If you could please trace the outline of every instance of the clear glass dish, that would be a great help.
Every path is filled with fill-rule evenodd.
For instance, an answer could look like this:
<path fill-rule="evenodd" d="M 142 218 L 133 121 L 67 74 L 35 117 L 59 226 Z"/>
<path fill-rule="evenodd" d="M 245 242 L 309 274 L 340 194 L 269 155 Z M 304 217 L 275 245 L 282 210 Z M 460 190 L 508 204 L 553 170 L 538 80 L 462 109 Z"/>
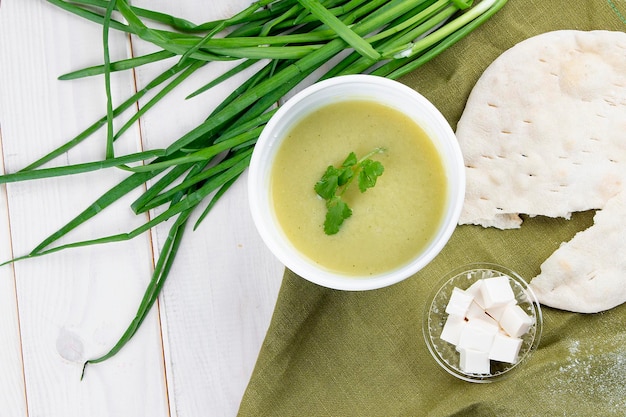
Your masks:
<path fill-rule="evenodd" d="M 435 287 L 426 304 L 423 319 L 423 332 L 427 346 L 434 359 L 448 372 L 456 377 L 469 382 L 482 383 L 492 382 L 503 378 L 527 361 L 538 346 L 542 331 L 542 312 L 536 297 L 524 279 L 512 270 L 499 265 L 487 263 L 474 263 L 457 268 L 445 275 L 441 282 Z M 518 305 L 533 319 L 533 323 L 527 333 L 521 336 L 522 342 L 517 362 L 513 364 L 504 362 L 491 361 L 489 374 L 476 374 L 464 372 L 460 366 L 460 355 L 454 345 L 440 338 L 443 328 L 448 316 L 445 310 L 454 288 L 466 289 L 478 280 L 498 276 L 507 276 L 511 285 Z"/>

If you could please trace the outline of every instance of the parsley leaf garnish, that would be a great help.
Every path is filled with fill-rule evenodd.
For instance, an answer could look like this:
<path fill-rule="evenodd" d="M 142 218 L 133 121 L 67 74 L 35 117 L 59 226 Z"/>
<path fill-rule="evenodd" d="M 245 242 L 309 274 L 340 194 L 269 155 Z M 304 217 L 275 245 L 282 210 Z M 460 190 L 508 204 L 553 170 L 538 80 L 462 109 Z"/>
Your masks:
<path fill-rule="evenodd" d="M 329 166 L 319 181 L 315 184 L 314 188 L 316 192 L 322 199 L 326 200 L 327 211 L 324 224 L 324 230 L 327 235 L 332 235 L 337 233 L 344 221 L 352 215 L 352 210 L 342 198 L 343 194 L 352 181 L 356 178 L 360 192 L 362 193 L 375 186 L 378 177 L 383 174 L 384 168 L 381 162 L 370 159 L 375 154 L 384 152 L 385 148 L 377 148 L 359 160 L 354 152 L 351 152 L 339 168 L 333 166 Z"/>
<path fill-rule="evenodd" d="M 352 211 L 340 196 L 335 195 L 328 200 L 326 204 L 327 209 L 326 220 L 325 218 L 324 229 L 325 233 L 329 235 L 336 234 L 339 230 L 344 220 L 348 218 L 352 215 Z"/>

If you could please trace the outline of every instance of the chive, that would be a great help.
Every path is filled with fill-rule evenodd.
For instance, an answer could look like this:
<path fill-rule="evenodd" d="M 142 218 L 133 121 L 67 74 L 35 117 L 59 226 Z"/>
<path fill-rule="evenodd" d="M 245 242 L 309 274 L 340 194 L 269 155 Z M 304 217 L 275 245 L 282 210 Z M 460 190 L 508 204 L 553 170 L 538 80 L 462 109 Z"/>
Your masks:
<path fill-rule="evenodd" d="M 414 11 L 411 17 L 402 21 L 383 31 L 370 37 L 369 40 L 371 42 L 386 38 L 391 34 L 396 34 L 408 28 L 415 27 L 415 25 L 419 25 L 431 18 L 449 5 L 449 0 L 439 0 L 431 4 L 425 3 L 419 6 Z M 429 29 L 435 26 L 440 22 L 436 21 L 429 24 Z M 418 38 L 417 37 L 422 34 L 420 33 L 413 35 L 412 39 Z"/>
<path fill-rule="evenodd" d="M 241 174 L 239 174 L 228 181 L 221 187 L 218 190 L 215 194 L 211 199 L 209 203 L 198 219 L 194 225 L 193 230 L 195 231 L 206 217 L 217 202 L 239 178 Z"/>
<path fill-rule="evenodd" d="M 256 64 L 257 60 L 244 60 L 240 64 L 201 87 L 186 97 L 188 99 L 192 98 L 210 89 L 233 76 Z"/>
<path fill-rule="evenodd" d="M 166 14 L 140 8 L 132 7 L 132 9 L 138 16 L 145 17 L 153 21 L 163 23 L 181 31 L 192 31 L 198 26 L 184 19 L 177 18 L 173 16 Z M 106 8 L 110 2 L 110 0 L 74 0 L 71 2 L 78 4 L 84 4 L 93 6 L 97 6 L 102 8 Z"/>
<path fill-rule="evenodd" d="M 105 17 L 96 13 L 90 9 L 82 8 L 76 5 L 63 0 L 45 0 L 58 7 L 74 14 L 87 20 L 100 24 L 104 24 Z M 128 32 L 129 33 L 133 33 L 131 28 L 127 25 L 112 19 L 109 19 L 109 23 L 110 27 L 116 29 Z"/>
<path fill-rule="evenodd" d="M 284 46 L 280 47 L 262 46 L 249 47 L 221 48 L 217 47 L 209 48 L 207 50 L 219 56 L 234 58 L 265 59 L 298 59 L 306 56 L 320 47 L 322 45 L 305 45 L 301 46 Z"/>
<path fill-rule="evenodd" d="M 34 170 L 19 171 L 15 173 L 11 173 L 0 176 L 0 184 L 14 182 L 61 176 L 78 174 L 88 172 L 114 167 L 119 167 L 130 163 L 142 161 L 156 157 L 165 155 L 165 150 L 150 150 L 117 157 L 107 158 L 99 161 L 56 167 Z"/>
<path fill-rule="evenodd" d="M 197 24 L 163 13 L 130 6 L 127 0 L 48 0 L 51 4 L 103 26 L 104 64 L 61 75 L 61 80 L 104 74 L 107 97 L 107 114 L 77 136 L 20 171 L 0 176 L 0 183 L 29 180 L 116 167 L 129 171 L 128 177 L 107 191 L 65 225 L 40 242 L 30 253 L 7 262 L 12 262 L 77 247 L 129 240 L 170 219 L 175 218 L 135 317 L 115 345 L 103 356 L 89 360 L 84 365 L 101 362 L 115 355 L 133 336 L 154 304 L 172 266 L 190 216 L 195 208 L 208 199 L 208 203 L 193 227 L 195 229 L 246 169 L 259 134 L 275 111 L 277 102 L 305 80 L 312 81 L 348 73 L 369 73 L 396 79 L 430 61 L 485 22 L 505 4 L 507 0 L 483 0 L 472 6 L 472 0 L 258 0 L 231 18 Z M 238 64 L 190 94 L 187 98 L 195 97 L 263 60 L 269 60 L 252 75 L 240 83 L 200 124 L 169 144 L 166 149 L 151 150 L 120 156 L 113 156 L 113 143 L 141 116 L 197 70 L 213 61 L 240 60 Z M 131 231 L 88 240 L 59 244 L 62 237 L 132 191 L 155 180 L 130 206 L 136 214 L 167 205 L 161 213 Z M 178 62 L 114 109 L 110 94 L 110 73 L 153 63 L 170 57 L 179 57 Z M 103 126 L 108 126 L 104 160 L 44 169 L 40 167 L 85 140 Z M 108 51 L 108 30 L 117 30 L 139 37 L 159 48 L 155 53 L 111 63 Z M 154 91 L 154 97 L 114 133 L 112 121 L 149 92 Z M 113 9 L 119 11 L 127 23 L 111 19 Z M 151 28 L 148 21 L 166 25 L 171 29 Z M 126 165 L 142 161 L 144 165 L 130 167 Z M 351 49 L 351 53 L 341 59 L 340 54 Z M 328 68 L 321 74 L 316 74 L 324 65 Z M 219 37 L 225 29 L 229 29 L 227 36 Z"/>
<path fill-rule="evenodd" d="M 105 19 L 103 25 L 103 40 L 104 62 L 104 69 L 105 91 L 107 99 L 106 112 L 107 110 L 107 127 L 106 154 L 107 159 L 113 158 L 114 154 L 113 143 L 113 108 L 111 94 L 110 66 L 109 43 L 109 31 L 111 16 L 117 0 L 110 0 L 109 4 L 106 10 Z"/>
<path fill-rule="evenodd" d="M 156 52 L 139 57 L 122 60 L 115 62 L 109 63 L 109 70 L 112 72 L 117 71 L 121 71 L 152 63 L 175 56 L 174 53 L 167 51 L 158 51 Z M 59 80 L 69 80 L 96 75 L 103 74 L 105 70 L 105 65 L 100 65 L 98 66 L 94 66 L 71 72 L 58 77 Z"/>
<path fill-rule="evenodd" d="M 170 184 L 186 172 L 190 170 L 195 164 L 188 164 L 184 165 L 180 165 L 173 168 L 166 173 L 150 187 L 138 198 L 131 204 L 131 209 L 137 214 L 147 211 L 144 208 L 146 204 L 158 195 L 163 190 L 170 186 Z M 134 175 L 140 175 L 139 173 Z"/>
<path fill-rule="evenodd" d="M 102 362 L 112 357 L 122 349 L 128 341 L 132 338 L 143 322 L 152 306 L 154 305 L 170 271 L 174 261 L 176 253 L 180 246 L 185 229 L 186 223 L 192 210 L 187 210 L 178 217 L 172 226 L 164 243 L 150 282 L 147 287 L 134 319 L 131 322 L 116 344 L 105 354 L 99 357 L 88 360 L 83 364 L 81 375 L 81 380 L 83 379 L 87 365 Z"/>
<path fill-rule="evenodd" d="M 321 21 L 327 25 L 333 30 L 352 47 L 365 57 L 375 60 L 380 59 L 380 54 L 372 48 L 372 46 L 329 11 L 318 2 L 314 0 L 297 0 Z"/>
<path fill-rule="evenodd" d="M 277 17 L 270 20 L 263 24 L 260 31 L 259 36 L 263 37 L 267 37 L 271 33 L 275 26 L 295 15 L 300 15 L 302 10 L 298 5 L 294 5 L 284 13 Z"/>

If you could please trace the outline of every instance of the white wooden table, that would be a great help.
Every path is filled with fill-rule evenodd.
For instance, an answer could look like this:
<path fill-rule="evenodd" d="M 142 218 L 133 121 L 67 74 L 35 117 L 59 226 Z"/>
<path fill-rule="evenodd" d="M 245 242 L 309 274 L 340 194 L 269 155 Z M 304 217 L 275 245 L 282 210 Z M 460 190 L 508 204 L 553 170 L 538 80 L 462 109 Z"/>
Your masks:
<path fill-rule="evenodd" d="M 159 302 L 130 343 L 113 359 L 87 367 L 84 380 L 79 380 L 83 361 L 108 351 L 132 319 L 168 230 L 169 223 L 131 241 L 69 250 L 0 267 L 0 417 L 51 416 L 75 417 L 120 416 L 234 416 L 252 371 L 274 307 L 284 268 L 266 249 L 255 231 L 248 211 L 245 175 L 226 195 L 197 231 L 187 233 Z M 2 0 L 0 10 L 0 172 L 15 172 L 74 136 L 106 113 L 104 80 L 100 76 L 73 81 L 58 81 L 58 75 L 103 61 L 102 27 L 59 9 L 42 0 Z M 26 253 L 127 175 L 121 170 L 111 169 L 88 174 L 0 185 L 0 262 Z M 210 69 L 196 76 L 148 114 L 116 144 L 117 155 L 165 146 L 199 123 L 234 85 L 227 85 L 189 101 L 183 97 L 212 77 Z M 135 0 L 133 4 L 183 17 L 197 23 L 228 16 L 248 5 L 251 0 Z M 128 231 L 146 221 L 146 217 L 132 214 L 129 203 L 140 194 L 140 190 L 104 211 L 63 240 L 67 242 Z M 162 68 L 157 65 L 131 72 L 115 73 L 112 77 L 113 98 L 118 103 L 150 80 Z M 105 129 L 48 166 L 103 159 Z M 151 46 L 112 30 L 110 42 L 113 61 L 147 52 Z"/>

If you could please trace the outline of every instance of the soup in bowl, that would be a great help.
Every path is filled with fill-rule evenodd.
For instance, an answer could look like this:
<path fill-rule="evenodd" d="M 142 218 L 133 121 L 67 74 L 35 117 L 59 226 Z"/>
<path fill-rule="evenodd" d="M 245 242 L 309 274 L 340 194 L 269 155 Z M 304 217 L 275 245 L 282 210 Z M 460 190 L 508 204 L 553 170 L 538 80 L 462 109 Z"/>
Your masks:
<path fill-rule="evenodd" d="M 326 287 L 343 290 L 365 290 L 385 287 L 412 276 L 430 262 L 446 244 L 456 226 L 464 198 L 465 184 L 463 159 L 452 129 L 438 110 L 416 91 L 398 82 L 372 75 L 352 75 L 337 77 L 317 83 L 301 91 L 280 107 L 263 130 L 253 152 L 248 179 L 250 205 L 253 219 L 264 242 L 284 265 L 307 280 Z M 339 186 L 330 197 L 318 191 L 317 183 L 337 180 L 337 171 L 342 179 L 352 177 Z"/>

